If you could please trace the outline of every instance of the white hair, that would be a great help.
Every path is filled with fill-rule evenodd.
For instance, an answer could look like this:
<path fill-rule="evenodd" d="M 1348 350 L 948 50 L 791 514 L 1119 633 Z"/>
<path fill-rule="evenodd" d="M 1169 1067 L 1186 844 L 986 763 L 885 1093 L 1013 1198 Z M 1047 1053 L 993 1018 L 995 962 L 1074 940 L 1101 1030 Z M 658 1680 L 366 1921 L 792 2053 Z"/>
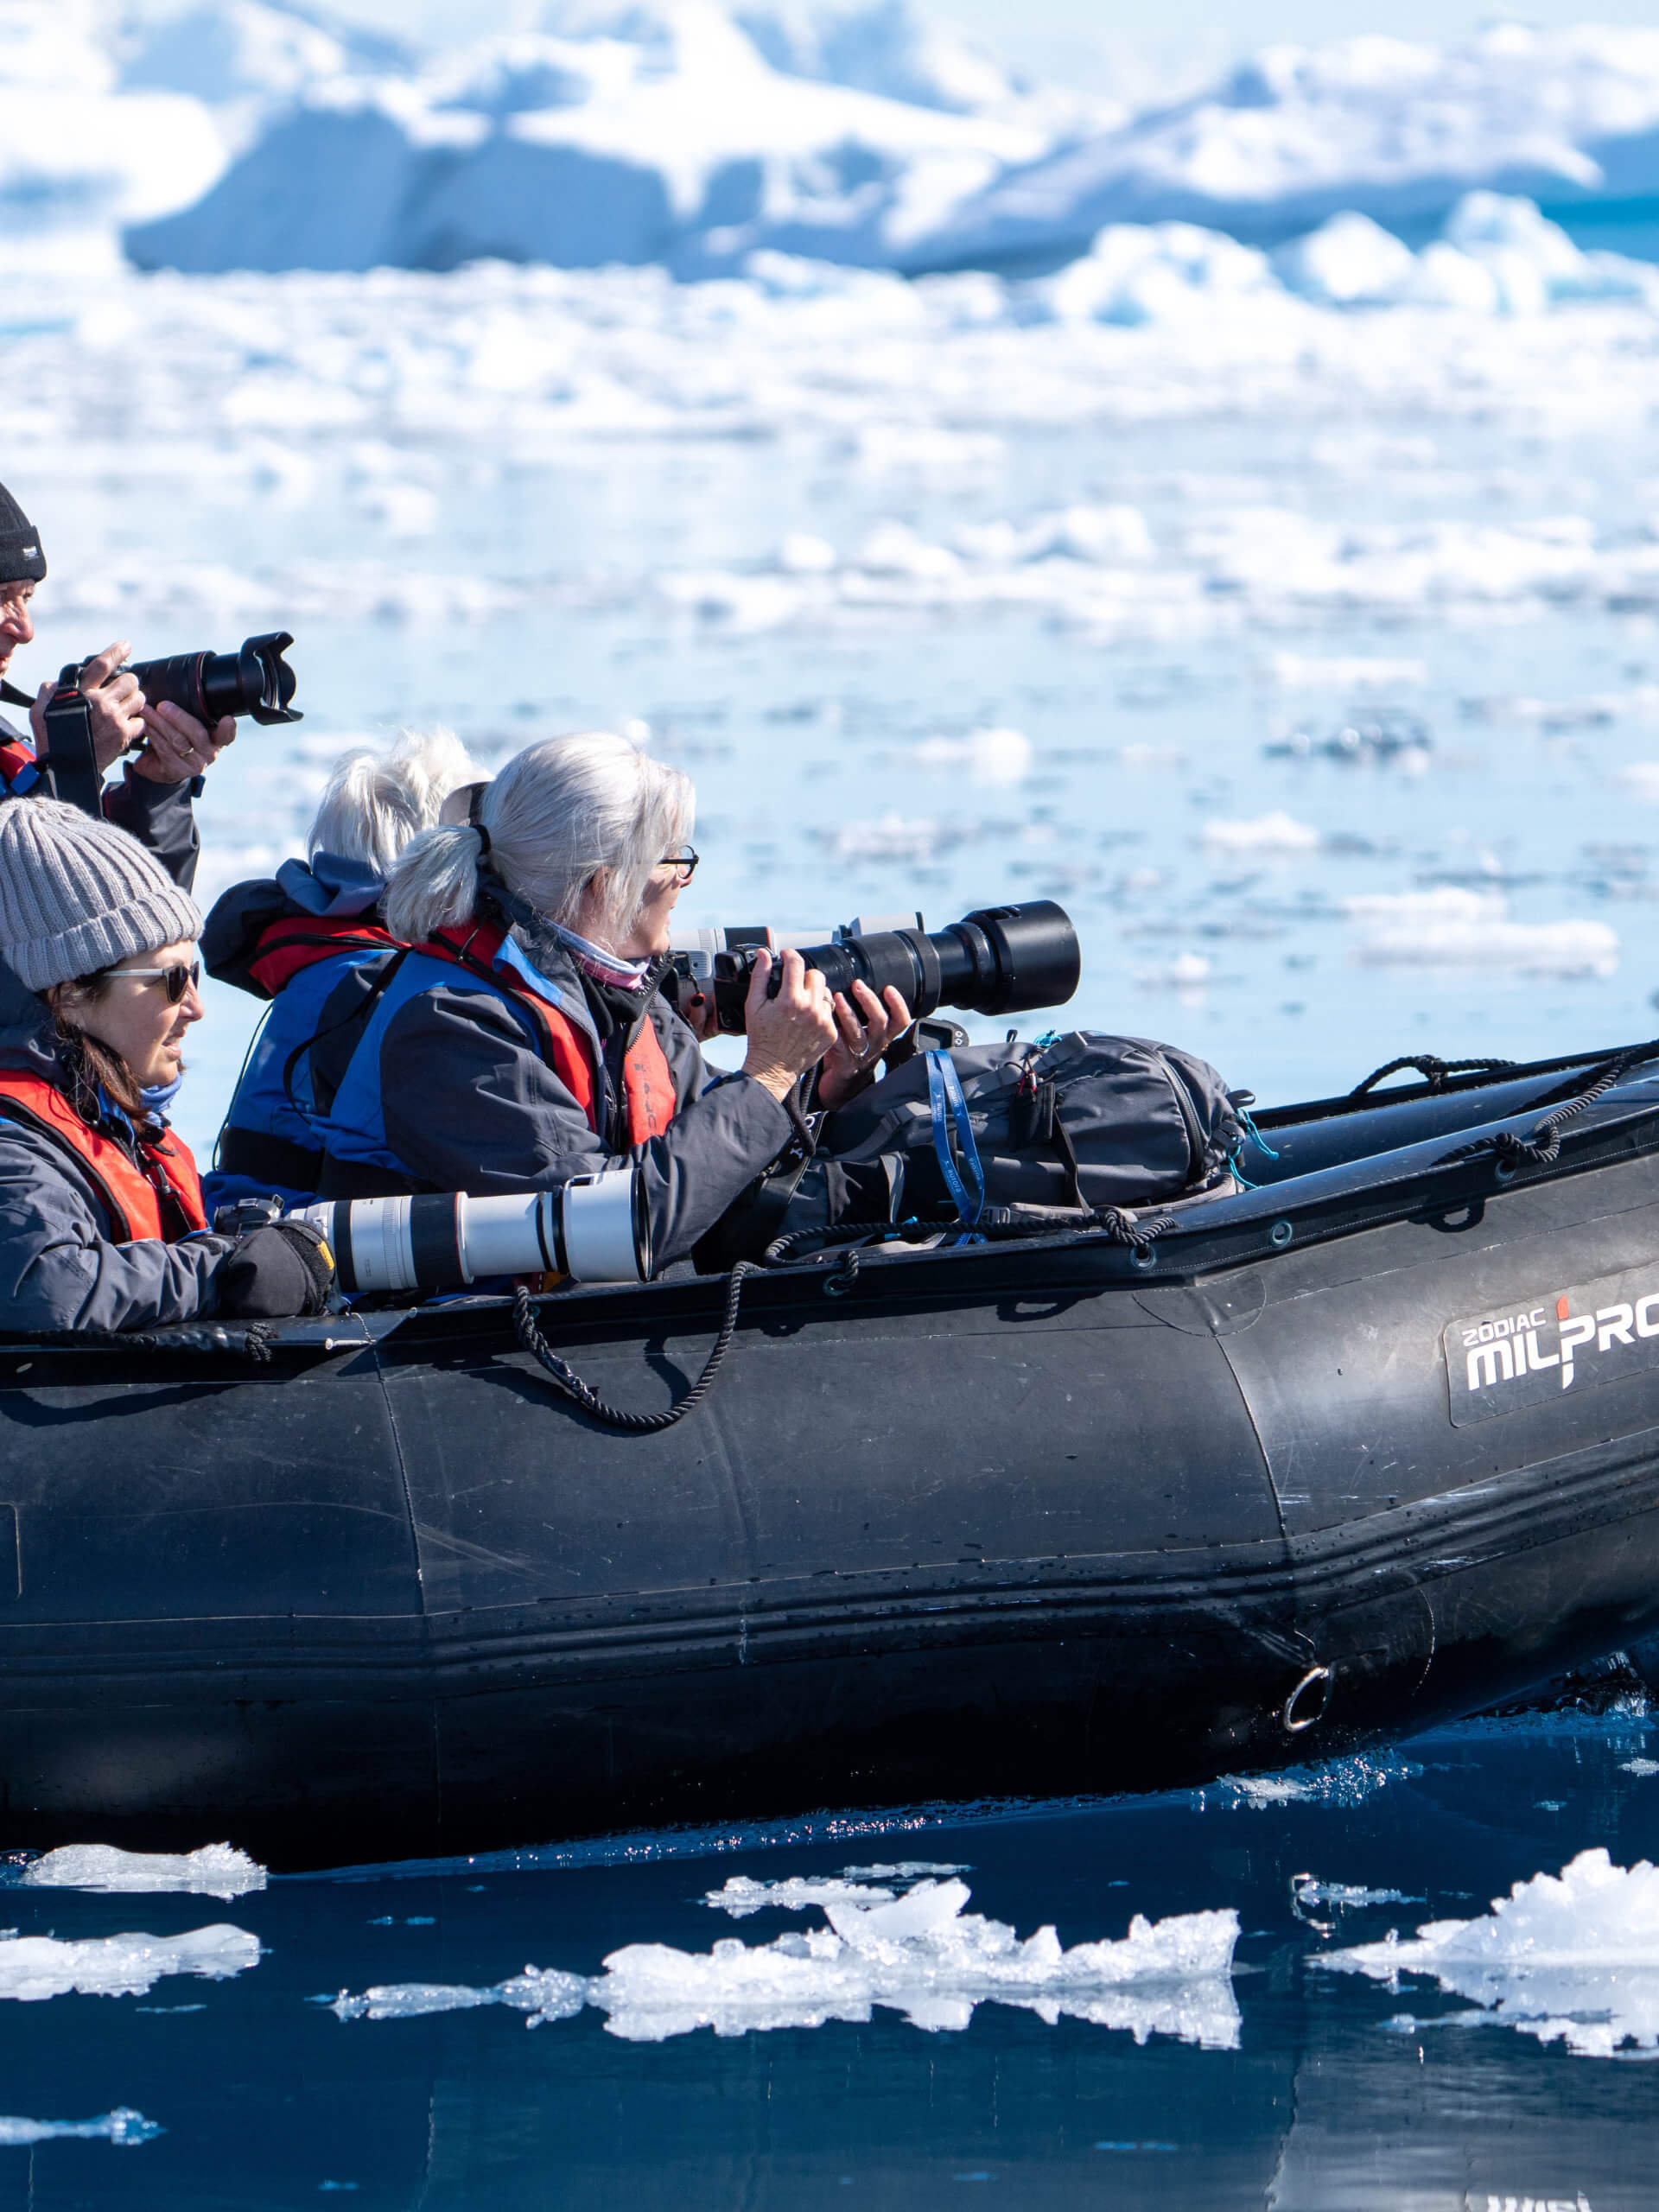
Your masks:
<path fill-rule="evenodd" d="M 427 732 L 404 731 L 389 748 L 358 747 L 340 757 L 331 773 L 308 836 L 308 857 L 325 852 L 368 865 L 385 876 L 415 836 L 439 823 L 442 803 L 452 791 L 480 779 L 480 772 L 455 734 L 442 728 Z"/>
<path fill-rule="evenodd" d="M 654 760 L 613 732 L 594 730 L 540 741 L 518 753 L 486 788 L 479 810 L 492 868 L 507 887 L 548 921 L 574 925 L 589 886 L 601 877 L 598 927 L 613 944 L 627 936 L 639 916 L 651 875 L 664 857 L 690 837 L 695 816 L 695 791 L 684 772 Z M 478 899 L 480 863 L 486 846 L 475 828 L 464 824 L 429 829 L 412 841 L 391 872 L 385 903 L 388 928 L 401 941 L 420 944 L 439 928 L 459 925 L 473 917 Z"/>

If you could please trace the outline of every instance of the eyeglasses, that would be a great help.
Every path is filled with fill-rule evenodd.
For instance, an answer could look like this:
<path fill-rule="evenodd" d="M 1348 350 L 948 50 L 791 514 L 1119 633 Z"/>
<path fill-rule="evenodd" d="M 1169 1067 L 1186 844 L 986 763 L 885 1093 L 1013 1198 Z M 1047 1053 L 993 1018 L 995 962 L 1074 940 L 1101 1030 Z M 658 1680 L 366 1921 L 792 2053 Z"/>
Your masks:
<path fill-rule="evenodd" d="M 121 968 L 110 971 L 114 975 L 147 981 L 160 980 L 164 983 L 167 1001 L 171 1007 L 181 1004 L 188 989 L 199 989 L 201 974 L 201 964 L 199 959 L 188 965 L 176 963 L 162 968 Z"/>
<path fill-rule="evenodd" d="M 664 857 L 658 865 L 675 868 L 678 873 L 678 880 L 682 887 L 690 882 L 699 862 L 700 856 L 694 848 L 686 847 L 683 851 Z"/>

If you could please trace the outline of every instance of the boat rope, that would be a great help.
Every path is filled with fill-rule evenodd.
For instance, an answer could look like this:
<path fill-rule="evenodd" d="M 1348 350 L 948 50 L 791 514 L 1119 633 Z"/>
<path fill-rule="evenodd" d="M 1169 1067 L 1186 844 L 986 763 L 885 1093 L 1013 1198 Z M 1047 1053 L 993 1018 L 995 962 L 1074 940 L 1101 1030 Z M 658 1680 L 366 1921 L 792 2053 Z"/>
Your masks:
<path fill-rule="evenodd" d="M 1417 1070 L 1426 1077 L 1430 1095 L 1440 1093 L 1449 1075 L 1469 1072 L 1496 1072 L 1518 1065 L 1510 1060 L 1490 1057 L 1446 1061 L 1433 1054 L 1402 1056 L 1378 1067 L 1346 1095 L 1354 1099 L 1368 1095 L 1374 1087 L 1394 1073 L 1408 1069 Z"/>
<path fill-rule="evenodd" d="M 519 1342 L 549 1376 L 556 1389 L 601 1423 L 629 1433 L 642 1435 L 664 1432 L 697 1409 L 713 1385 L 734 1335 L 743 1281 L 753 1269 L 752 1262 L 741 1261 L 734 1264 L 729 1276 L 724 1315 L 716 1340 L 700 1376 L 687 1394 L 665 1412 L 648 1414 L 626 1411 L 609 1405 L 554 1351 L 537 1324 L 528 1288 L 520 1285 L 514 1295 L 513 1322 Z"/>
<path fill-rule="evenodd" d="M 1491 1137 L 1476 1140 L 1444 1155 L 1436 1166 L 1490 1154 L 1495 1156 L 1499 1174 L 1507 1180 L 1524 1165 L 1544 1166 L 1553 1165 L 1560 1154 L 1561 1128 L 1599 1101 L 1633 1067 L 1659 1056 L 1659 1039 L 1622 1049 L 1599 1066 L 1587 1071 L 1583 1088 L 1543 1118 L 1527 1137 L 1510 1129 L 1500 1129 Z"/>

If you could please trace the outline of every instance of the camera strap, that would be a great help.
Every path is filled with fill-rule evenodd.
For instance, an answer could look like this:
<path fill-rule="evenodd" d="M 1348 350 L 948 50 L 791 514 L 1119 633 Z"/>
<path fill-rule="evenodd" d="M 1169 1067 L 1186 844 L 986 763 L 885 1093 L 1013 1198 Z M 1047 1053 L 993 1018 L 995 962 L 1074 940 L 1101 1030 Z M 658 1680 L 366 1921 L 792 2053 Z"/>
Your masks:
<path fill-rule="evenodd" d="M 32 709 L 34 702 L 33 696 L 22 690 L 6 680 L 0 678 L 0 703 Z"/>
<path fill-rule="evenodd" d="M 44 719 L 45 751 L 37 762 L 41 779 L 51 796 L 75 806 L 94 818 L 101 818 L 103 779 L 92 736 L 89 706 L 80 690 L 81 664 L 69 664 L 61 671 L 57 689 L 46 707 Z"/>
<path fill-rule="evenodd" d="M 960 1220 L 966 1230 L 972 1230 L 979 1219 L 985 1203 L 985 1179 L 958 1071 L 948 1051 L 929 1051 L 926 1057 L 934 1149 Z M 962 1162 L 973 1185 L 972 1202 L 951 1147 L 952 1123 Z"/>

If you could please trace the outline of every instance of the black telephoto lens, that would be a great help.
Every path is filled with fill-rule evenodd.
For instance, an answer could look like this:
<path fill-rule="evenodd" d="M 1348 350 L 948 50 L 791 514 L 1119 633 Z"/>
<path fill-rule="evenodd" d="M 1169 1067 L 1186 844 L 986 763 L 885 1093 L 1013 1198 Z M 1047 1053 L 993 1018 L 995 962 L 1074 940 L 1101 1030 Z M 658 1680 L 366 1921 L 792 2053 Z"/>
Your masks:
<path fill-rule="evenodd" d="M 1080 949 L 1074 926 L 1055 901 L 1039 900 L 978 910 L 939 932 L 914 930 L 875 933 L 801 950 L 805 964 L 822 972 L 832 992 L 848 993 L 855 981 L 864 982 L 880 996 L 889 984 L 898 988 L 916 1018 L 925 1018 L 943 1005 L 995 1016 L 1063 1004 L 1073 995 L 1080 978 Z M 774 965 L 773 991 L 781 981 L 781 959 Z"/>
<path fill-rule="evenodd" d="M 282 658 L 294 639 L 285 632 L 250 638 L 233 653 L 197 652 L 131 666 L 147 701 L 153 705 L 168 700 L 210 728 L 221 718 L 249 716 L 261 725 L 289 723 L 303 717 L 289 705 L 296 686 L 296 674 Z"/>

